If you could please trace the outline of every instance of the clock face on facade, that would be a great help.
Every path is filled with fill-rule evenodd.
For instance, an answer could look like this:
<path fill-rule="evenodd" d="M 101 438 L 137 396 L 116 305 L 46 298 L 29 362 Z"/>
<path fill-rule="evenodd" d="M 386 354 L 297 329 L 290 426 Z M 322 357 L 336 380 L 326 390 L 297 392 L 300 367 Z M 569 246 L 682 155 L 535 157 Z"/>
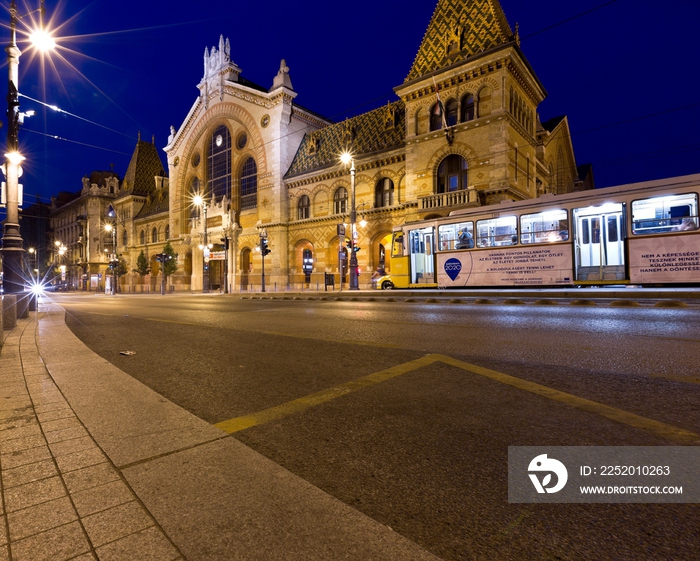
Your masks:
<path fill-rule="evenodd" d="M 267 114 L 261 118 L 261 125 L 263 128 L 268 126 L 270 122 L 270 116 Z"/>
<path fill-rule="evenodd" d="M 222 145 L 223 141 L 223 137 L 220 134 L 216 136 L 215 142 L 217 147 L 219 147 Z"/>

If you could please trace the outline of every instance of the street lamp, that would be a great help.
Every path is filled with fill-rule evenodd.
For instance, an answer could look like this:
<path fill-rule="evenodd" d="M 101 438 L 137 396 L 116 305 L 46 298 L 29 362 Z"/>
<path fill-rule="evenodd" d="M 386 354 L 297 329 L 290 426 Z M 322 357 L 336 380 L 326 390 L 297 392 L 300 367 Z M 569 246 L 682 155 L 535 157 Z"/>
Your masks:
<path fill-rule="evenodd" d="M 341 162 L 346 165 L 350 163 L 351 185 L 351 200 L 350 221 L 351 225 L 350 246 L 350 271 L 349 286 L 350 290 L 359 290 L 358 275 L 358 270 L 357 258 L 355 248 L 355 225 L 356 221 L 355 188 L 355 173 L 356 175 L 354 160 L 353 156 L 348 152 L 344 152 L 341 156 Z"/>
<path fill-rule="evenodd" d="M 109 264 L 112 271 L 112 278 L 111 295 L 116 295 L 117 271 L 118 264 L 117 251 L 117 245 L 116 238 L 117 230 L 115 226 L 108 222 L 105 226 L 105 230 L 107 233 L 111 233 L 112 239 L 113 252 L 109 258 Z"/>
<path fill-rule="evenodd" d="M 193 197 L 193 204 L 198 207 L 201 207 L 203 214 L 203 244 L 199 245 L 199 247 L 202 251 L 203 259 L 202 261 L 203 279 L 202 293 L 206 293 L 210 292 L 209 281 L 209 255 L 212 245 L 208 243 L 207 230 L 207 203 L 201 195 L 198 194 Z"/>
<path fill-rule="evenodd" d="M 4 288 L 7 293 L 19 293 L 23 291 L 22 267 L 23 255 L 23 246 L 19 224 L 20 188 L 18 181 L 21 171 L 20 163 L 26 158 L 19 153 L 18 130 L 25 116 L 29 116 L 31 112 L 19 113 L 19 92 L 18 88 L 19 60 L 21 53 L 16 43 L 16 31 L 17 21 L 23 17 L 18 15 L 16 1 L 12 0 L 10 4 L 10 25 L 11 37 L 9 46 L 6 48 L 9 80 L 8 85 L 8 121 L 6 161 L 3 167 L 6 180 L 5 190 L 6 196 L 6 217 L 3 230 L 2 247 Z M 32 40 L 37 40 L 36 46 L 41 49 L 52 48 L 52 42 L 47 34 L 43 31 L 32 34 Z M 40 2 L 40 22 L 43 22 L 44 8 L 44 0 Z"/>

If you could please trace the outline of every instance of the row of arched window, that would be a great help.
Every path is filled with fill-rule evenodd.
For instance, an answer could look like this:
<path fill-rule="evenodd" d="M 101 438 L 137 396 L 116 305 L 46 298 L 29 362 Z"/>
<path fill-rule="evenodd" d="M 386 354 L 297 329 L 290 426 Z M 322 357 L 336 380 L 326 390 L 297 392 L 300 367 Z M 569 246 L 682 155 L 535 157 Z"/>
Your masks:
<path fill-rule="evenodd" d="M 139 241 L 141 245 L 148 243 L 154 243 L 161 241 L 167 241 L 170 237 L 170 229 L 169 225 L 166 225 L 164 231 L 164 235 L 162 239 L 157 227 L 153 227 L 150 233 L 150 241 L 148 242 L 147 241 L 148 234 L 146 229 L 140 230 L 139 235 Z M 122 236 L 122 242 L 124 246 L 128 245 L 127 243 L 128 239 L 126 230 L 124 230 Z"/>
<path fill-rule="evenodd" d="M 526 103 L 512 87 L 510 88 L 509 111 L 513 116 L 524 128 L 532 133 L 533 119 L 533 111 L 527 107 Z"/>
<path fill-rule="evenodd" d="M 468 164 L 465 158 L 457 154 L 451 154 L 444 158 L 438 166 L 437 175 L 436 194 L 468 189 Z M 392 180 L 386 177 L 381 179 L 376 183 L 374 193 L 375 198 L 374 208 L 388 207 L 394 205 L 394 184 Z M 348 190 L 344 187 L 340 187 L 333 193 L 333 214 L 344 214 L 348 212 Z M 297 220 L 303 220 L 311 217 L 311 201 L 309 195 L 302 195 L 299 199 L 297 205 Z"/>
<path fill-rule="evenodd" d="M 471 93 L 465 94 L 459 101 L 454 98 L 448 99 L 444 106 L 437 101 L 430 109 L 430 131 L 434 131 L 442 129 L 445 125 L 449 127 L 491 114 L 491 100 L 492 92 L 491 87 L 486 86 L 480 90 L 476 96 Z"/>
<path fill-rule="evenodd" d="M 394 205 L 394 184 L 392 180 L 388 178 L 382 178 L 377 183 L 375 187 L 375 201 L 374 208 L 388 207 Z M 344 187 L 340 187 L 333 193 L 333 214 L 345 214 L 348 210 L 348 190 Z M 298 199 L 297 210 L 297 219 L 301 220 L 310 218 L 310 212 L 311 202 L 308 195 L 303 195 Z"/>

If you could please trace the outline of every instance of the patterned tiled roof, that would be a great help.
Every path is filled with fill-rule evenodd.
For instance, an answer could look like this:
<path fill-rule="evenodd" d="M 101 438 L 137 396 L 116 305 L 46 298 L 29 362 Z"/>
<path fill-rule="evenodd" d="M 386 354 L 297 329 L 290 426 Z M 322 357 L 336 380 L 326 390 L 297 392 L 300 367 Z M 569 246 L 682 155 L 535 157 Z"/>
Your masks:
<path fill-rule="evenodd" d="M 305 136 L 286 175 L 290 177 L 300 174 L 338 164 L 340 154 L 346 150 L 350 150 L 356 158 L 368 154 L 403 146 L 405 137 L 405 107 L 403 101 L 396 101 L 374 110 L 318 130 Z"/>
<path fill-rule="evenodd" d="M 513 34 L 498 0 L 439 0 L 411 69 L 405 81 L 410 81 L 507 42 L 513 40 Z"/>
<path fill-rule="evenodd" d="M 155 176 L 165 177 L 166 173 L 160 158 L 155 144 L 138 140 L 137 144 L 122 182 L 120 196 L 135 194 L 136 195 L 146 195 L 155 190 Z"/>
<path fill-rule="evenodd" d="M 143 218 L 154 214 L 167 213 L 169 209 L 169 193 L 167 189 L 165 189 L 158 192 L 153 192 L 148 195 L 145 204 L 140 210 L 135 218 Z"/>

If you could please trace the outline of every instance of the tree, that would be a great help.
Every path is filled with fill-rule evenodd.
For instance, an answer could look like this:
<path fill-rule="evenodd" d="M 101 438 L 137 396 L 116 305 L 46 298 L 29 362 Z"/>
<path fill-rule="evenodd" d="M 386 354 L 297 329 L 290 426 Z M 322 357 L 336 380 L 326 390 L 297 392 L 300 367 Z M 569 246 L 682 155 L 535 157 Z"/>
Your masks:
<path fill-rule="evenodd" d="M 177 255 L 174 251 L 170 243 L 171 242 L 167 242 L 163 249 L 163 253 L 170 257 L 162 264 L 163 273 L 166 278 L 172 275 L 177 269 Z"/>
<path fill-rule="evenodd" d="M 134 273 L 138 273 L 141 278 L 141 284 L 143 284 L 143 277 L 150 273 L 150 269 L 148 260 L 143 250 L 142 250 L 139 255 L 137 259 L 136 269 L 132 269 Z"/>
<path fill-rule="evenodd" d="M 115 285 L 115 291 L 118 292 L 119 290 L 119 285 L 118 278 L 124 275 L 128 272 L 127 264 L 123 256 L 119 254 L 118 261 L 115 272 L 116 279 L 115 280 L 116 284 Z"/>

